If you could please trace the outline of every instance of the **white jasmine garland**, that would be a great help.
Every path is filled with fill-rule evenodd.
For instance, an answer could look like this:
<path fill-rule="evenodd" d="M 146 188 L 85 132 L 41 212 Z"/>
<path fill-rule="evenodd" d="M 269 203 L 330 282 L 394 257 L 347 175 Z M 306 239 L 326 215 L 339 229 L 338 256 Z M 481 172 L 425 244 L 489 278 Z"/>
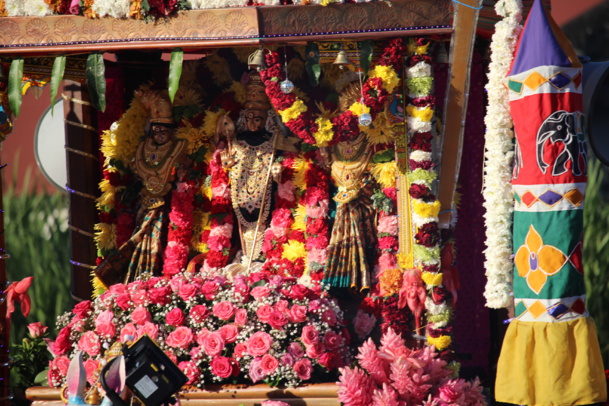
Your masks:
<path fill-rule="evenodd" d="M 24 14 L 24 7 L 23 0 L 12 0 L 14 1 L 9 1 L 5 2 L 5 7 L 8 14 L 8 16 L 14 17 L 19 16 L 23 16 Z"/>
<path fill-rule="evenodd" d="M 488 98 L 487 113 L 485 119 L 486 130 L 485 141 L 485 175 L 483 191 L 484 200 L 486 233 L 485 266 L 487 281 L 485 292 L 486 306 L 492 308 L 501 308 L 509 306 L 511 302 L 511 284 L 513 267 L 512 254 L 512 237 L 511 232 L 513 205 L 514 205 L 511 184 L 512 163 L 514 155 L 512 124 L 509 109 L 507 91 L 502 82 L 510 69 L 522 19 L 522 0 L 499 0 L 495 6 L 496 13 L 504 18 L 496 26 L 491 45 L 491 61 L 489 67 L 487 90 Z"/>
<path fill-rule="evenodd" d="M 100 17 L 109 16 L 115 18 L 124 18 L 128 16 L 130 11 L 130 0 L 95 0 L 92 6 L 92 10 Z"/>
<path fill-rule="evenodd" d="M 431 75 L 431 67 L 427 62 L 423 61 L 416 63 L 413 67 L 412 67 L 408 69 L 406 73 L 408 78 L 419 77 L 430 77 Z"/>
<path fill-rule="evenodd" d="M 423 121 L 420 119 L 416 117 L 408 117 L 407 119 L 408 127 L 411 131 L 416 132 L 430 132 L 432 127 L 432 125 L 430 121 Z"/>
<path fill-rule="evenodd" d="M 428 152 L 420 150 L 414 150 L 409 154 L 409 159 L 419 162 L 428 161 L 432 159 L 432 155 L 431 152 Z"/>
<path fill-rule="evenodd" d="M 23 4 L 23 14 L 27 16 L 43 17 L 47 15 L 51 15 L 52 11 L 48 5 L 46 4 L 44 0 L 25 0 Z"/>

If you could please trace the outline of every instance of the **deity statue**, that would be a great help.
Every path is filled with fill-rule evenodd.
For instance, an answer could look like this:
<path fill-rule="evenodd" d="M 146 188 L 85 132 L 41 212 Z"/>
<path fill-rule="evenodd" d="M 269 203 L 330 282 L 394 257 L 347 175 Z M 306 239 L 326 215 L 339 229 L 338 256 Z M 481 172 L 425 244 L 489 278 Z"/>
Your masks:
<path fill-rule="evenodd" d="M 348 288 L 353 294 L 362 295 L 371 287 L 371 272 L 375 258 L 376 237 L 375 230 L 375 213 L 371 198 L 375 181 L 369 172 L 369 164 L 373 153 L 369 147 L 366 134 L 361 132 L 348 140 L 339 142 L 330 148 L 329 154 L 331 178 L 337 190 L 334 200 L 337 204 L 336 214 L 327 253 L 327 260 L 323 283 L 333 288 Z M 338 111 L 342 113 L 347 110 L 352 103 L 359 100 L 361 96 L 359 84 L 354 82 L 348 85 L 340 92 Z"/>
<path fill-rule="evenodd" d="M 129 281 L 140 275 L 147 273 L 157 275 L 161 268 L 163 232 L 166 228 L 167 213 L 166 196 L 172 188 L 176 166 L 186 158 L 186 141 L 176 138 L 174 134 L 177 127 L 172 118 L 172 105 L 166 91 L 147 90 L 142 92 L 136 92 L 136 97 L 139 97 L 150 113 L 149 130 L 138 145 L 131 168 L 142 184 L 136 221 L 137 227 L 130 239 L 116 251 L 108 256 L 94 271 L 106 287 L 116 283 Z"/>
<path fill-rule="evenodd" d="M 241 263 L 229 264 L 229 272 L 250 272 L 253 266 L 260 266 L 264 233 L 269 224 L 272 205 L 273 180 L 277 181 L 281 171 L 281 165 L 275 161 L 277 154 L 278 143 L 282 136 L 277 125 L 276 113 L 272 108 L 259 74 L 252 73 L 246 86 L 246 100 L 235 127 L 231 126 L 227 115 L 221 117 L 218 128 L 222 129 L 222 133 L 218 135 L 227 137 L 225 143 L 220 142 L 222 165 L 230 169 L 231 201 L 237 221 L 242 254 Z"/>

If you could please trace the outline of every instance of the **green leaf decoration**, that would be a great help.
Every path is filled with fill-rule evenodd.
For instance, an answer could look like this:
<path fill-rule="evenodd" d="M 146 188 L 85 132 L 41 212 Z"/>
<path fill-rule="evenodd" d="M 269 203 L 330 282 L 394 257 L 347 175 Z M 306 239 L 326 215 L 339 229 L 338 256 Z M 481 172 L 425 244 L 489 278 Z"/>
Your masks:
<path fill-rule="evenodd" d="M 318 44 L 309 42 L 306 46 L 305 50 L 306 58 L 306 68 L 311 85 L 316 86 L 318 85 L 321 72 L 320 57 Z"/>
<path fill-rule="evenodd" d="M 170 99 L 172 104 L 176 93 L 179 87 L 180 78 L 182 73 L 183 53 L 182 48 L 174 48 L 171 56 L 169 68 L 168 89 Z"/>
<path fill-rule="evenodd" d="M 24 65 L 24 59 L 14 59 L 11 64 L 9 75 L 8 89 L 9 103 L 11 110 L 15 117 L 19 115 L 22 102 L 22 81 Z"/>
<path fill-rule="evenodd" d="M 393 161 L 395 158 L 395 153 L 394 149 L 386 149 L 386 150 L 379 152 L 374 155 L 372 159 L 373 163 L 385 163 Z"/>
<path fill-rule="evenodd" d="M 51 102 L 51 113 L 53 114 L 54 109 L 55 101 L 60 83 L 63 79 L 66 63 L 66 56 L 56 56 L 53 66 L 52 73 L 50 84 Z"/>
<path fill-rule="evenodd" d="M 365 75 L 367 75 L 371 63 L 373 51 L 374 42 L 371 40 L 366 40 L 361 43 L 360 58 L 359 62 L 362 69 Z"/>
<path fill-rule="evenodd" d="M 105 96 L 106 90 L 105 69 L 103 57 L 101 53 L 97 52 L 89 55 L 86 64 L 87 81 L 92 105 L 98 110 L 105 111 L 106 105 L 106 100 Z"/>

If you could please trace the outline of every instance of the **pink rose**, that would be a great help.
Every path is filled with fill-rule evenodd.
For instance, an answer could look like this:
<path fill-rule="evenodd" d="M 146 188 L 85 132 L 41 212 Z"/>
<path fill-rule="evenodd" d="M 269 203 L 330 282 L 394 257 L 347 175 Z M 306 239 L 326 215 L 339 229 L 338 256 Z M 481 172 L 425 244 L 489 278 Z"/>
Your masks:
<path fill-rule="evenodd" d="M 145 308 L 141 306 L 137 306 L 133 311 L 131 315 L 131 318 L 134 323 L 138 325 L 142 325 L 147 322 L 150 322 L 152 319 L 151 315 L 146 308 Z"/>
<path fill-rule="evenodd" d="M 78 348 L 82 350 L 92 357 L 96 356 L 100 353 L 101 349 L 100 341 L 98 336 L 92 331 L 88 331 L 83 334 L 78 342 Z"/>
<path fill-rule="evenodd" d="M 193 347 L 190 351 L 189 354 L 192 360 L 196 362 L 200 361 L 202 359 L 203 351 L 202 347 L 200 346 L 195 346 L 197 347 Z"/>
<path fill-rule="evenodd" d="M 282 300 L 284 299 L 280 300 L 274 305 L 275 310 L 284 313 L 286 312 L 289 306 L 289 302 L 286 300 Z"/>
<path fill-rule="evenodd" d="M 97 381 L 97 373 L 96 373 L 100 365 L 99 362 L 91 358 L 88 358 L 83 364 L 84 369 L 86 373 L 87 381 L 89 384 L 94 385 Z"/>
<path fill-rule="evenodd" d="M 318 342 L 319 340 L 319 333 L 317 329 L 313 326 L 312 325 L 308 325 L 304 327 L 303 328 L 301 338 L 303 343 L 308 346 L 312 345 Z"/>
<path fill-rule="evenodd" d="M 190 312 L 191 321 L 197 324 L 202 323 L 208 316 L 210 312 L 209 311 L 204 305 L 197 305 L 193 306 Z"/>
<path fill-rule="evenodd" d="M 290 289 L 290 297 L 296 300 L 301 300 L 308 296 L 310 293 L 310 289 L 305 286 L 301 284 L 294 284 Z"/>
<path fill-rule="evenodd" d="M 72 311 L 74 314 L 83 318 L 87 317 L 89 313 L 92 309 L 91 301 L 87 300 L 88 301 L 83 301 L 75 305 Z"/>
<path fill-rule="evenodd" d="M 309 311 L 315 311 L 321 309 L 321 301 L 318 299 L 314 299 L 316 300 L 311 300 L 309 303 Z"/>
<path fill-rule="evenodd" d="M 301 344 L 297 342 L 292 342 L 288 347 L 288 353 L 292 355 L 294 357 L 298 359 L 303 357 L 305 353 L 303 348 Z"/>
<path fill-rule="evenodd" d="M 66 377 L 70 362 L 70 359 L 65 356 L 61 356 L 50 361 L 49 366 L 47 377 L 49 384 L 49 386 L 58 387 L 63 384 L 63 379 Z"/>
<path fill-rule="evenodd" d="M 222 356 L 215 356 L 210 363 L 212 375 L 213 374 L 221 378 L 227 378 L 231 376 L 233 372 L 233 366 L 230 359 L 226 357 Z"/>
<path fill-rule="evenodd" d="M 255 383 L 265 378 L 266 376 L 263 369 L 261 365 L 261 360 L 260 358 L 256 358 L 251 362 L 249 370 L 249 375 L 253 383 Z"/>
<path fill-rule="evenodd" d="M 166 340 L 167 345 L 177 348 L 181 348 L 185 349 L 193 342 L 194 336 L 190 328 L 183 326 L 175 328 L 177 329 L 170 333 Z"/>
<path fill-rule="evenodd" d="M 287 403 L 282 401 L 270 400 L 266 400 L 261 402 L 261 406 L 291 406 Z"/>
<path fill-rule="evenodd" d="M 313 368 L 310 360 L 306 358 L 300 360 L 295 363 L 293 368 L 295 372 L 299 379 L 303 380 L 307 380 L 311 378 L 311 375 Z"/>
<path fill-rule="evenodd" d="M 377 229 L 379 233 L 386 233 L 392 235 L 397 234 L 398 228 L 398 220 L 397 216 L 393 215 L 387 215 L 379 218 Z"/>
<path fill-rule="evenodd" d="M 196 338 L 195 340 L 197 343 L 198 344 L 202 346 L 206 336 L 210 334 L 210 332 L 207 328 L 203 328 L 196 334 Z"/>
<path fill-rule="evenodd" d="M 261 366 L 263 371 L 265 375 L 271 375 L 277 368 L 279 364 L 278 360 L 270 354 L 266 354 L 262 357 L 261 362 Z"/>
<path fill-rule="evenodd" d="M 128 310 L 131 306 L 132 303 L 130 295 L 128 292 L 127 292 L 119 294 L 115 299 L 115 302 L 117 305 L 119 307 L 124 311 Z"/>
<path fill-rule="evenodd" d="M 235 312 L 235 307 L 232 303 L 227 301 L 223 301 L 214 305 L 212 310 L 214 315 L 219 318 L 223 320 L 230 320 L 234 316 Z"/>
<path fill-rule="evenodd" d="M 108 290 L 113 294 L 116 295 L 124 293 L 127 291 L 127 286 L 126 286 L 122 283 L 116 283 L 118 284 L 111 285 Z"/>
<path fill-rule="evenodd" d="M 95 321 L 96 329 L 95 327 L 95 332 L 102 336 L 110 338 L 114 337 L 116 333 L 116 327 L 112 320 L 114 316 L 113 311 L 107 310 L 100 313 L 97 317 Z"/>
<path fill-rule="evenodd" d="M 320 357 L 324 352 L 325 348 L 323 344 L 318 342 L 312 345 L 306 347 L 306 354 L 308 358 L 316 359 Z"/>
<path fill-rule="evenodd" d="M 137 333 L 138 337 L 143 336 L 144 334 L 149 336 L 152 340 L 156 340 L 158 333 L 158 325 L 154 323 L 150 322 L 145 322 L 143 325 L 138 327 L 138 329 Z"/>
<path fill-rule="evenodd" d="M 176 327 L 180 326 L 184 324 L 185 318 L 183 311 L 179 308 L 175 308 L 168 312 L 165 318 L 166 322 L 170 325 Z"/>
<path fill-rule="evenodd" d="M 178 365 L 179 369 L 185 374 L 188 380 L 185 384 L 191 385 L 196 383 L 198 379 L 201 374 L 201 372 L 196 363 L 192 361 L 181 361 Z"/>
<path fill-rule="evenodd" d="M 207 300 L 213 300 L 215 296 L 219 289 L 219 287 L 217 283 L 212 281 L 208 281 L 203 284 L 201 288 L 201 294 L 203 294 Z"/>
<path fill-rule="evenodd" d="M 124 343 L 128 342 L 129 341 L 134 341 L 138 336 L 137 327 L 132 323 L 127 323 L 121 330 L 119 340 Z M 128 338 L 128 337 L 132 337 L 133 338 Z"/>
<path fill-rule="evenodd" d="M 259 319 L 263 322 L 268 322 L 269 319 L 274 311 L 273 307 L 272 307 L 268 305 L 261 305 L 256 311 L 256 313 Z"/>
<path fill-rule="evenodd" d="M 247 350 L 249 354 L 255 357 L 265 355 L 269 350 L 273 341 L 271 336 L 265 332 L 260 331 L 255 333 L 251 336 L 247 342 Z"/>
<path fill-rule="evenodd" d="M 263 285 L 264 286 L 257 286 L 252 289 L 251 288 L 250 295 L 252 296 L 258 300 L 269 296 L 271 291 L 268 287 Z"/>
<path fill-rule="evenodd" d="M 246 325 L 248 320 L 247 314 L 247 310 L 243 309 L 238 309 L 235 314 L 235 323 L 237 326 L 241 326 L 241 327 Z"/>
<path fill-rule="evenodd" d="M 273 311 L 269 317 L 269 318 L 267 322 L 273 329 L 281 330 L 283 327 L 288 321 L 287 317 L 282 313 L 277 311 Z"/>
<path fill-rule="evenodd" d="M 288 317 L 290 321 L 299 323 L 302 322 L 306 321 L 307 317 L 307 311 L 306 306 L 298 305 L 293 305 L 290 309 L 288 313 Z"/>
<path fill-rule="evenodd" d="M 62 355 L 69 351 L 71 348 L 72 344 L 70 340 L 70 327 L 63 327 L 60 331 L 57 337 L 52 346 L 52 351 L 55 356 Z"/>
<path fill-rule="evenodd" d="M 234 352 L 234 357 L 238 359 L 242 357 L 247 350 L 247 346 L 246 345 L 242 343 L 239 343 L 235 345 Z"/>
<path fill-rule="evenodd" d="M 360 309 L 357 313 L 353 323 L 354 330 L 357 336 L 362 339 L 368 336 L 374 327 L 377 320 L 375 316 L 371 314 L 365 312 Z"/>
<path fill-rule="evenodd" d="M 146 306 L 148 303 L 150 299 L 149 294 L 147 290 L 142 288 L 139 288 L 135 289 L 131 289 L 129 290 L 130 298 L 134 305 L 137 306 Z M 157 304 L 161 304 L 154 301 L 153 302 L 153 303 Z"/>
<path fill-rule="evenodd" d="M 220 334 L 227 343 L 232 343 L 236 341 L 239 332 L 238 328 L 234 325 L 233 324 L 229 324 L 223 326 L 218 330 Z"/>
<path fill-rule="evenodd" d="M 151 303 L 156 304 L 162 306 L 169 304 L 171 301 L 171 296 L 172 292 L 170 286 L 166 286 L 158 288 L 153 288 L 148 291 L 148 293 Z M 135 304 L 135 299 L 134 302 Z"/>
<path fill-rule="evenodd" d="M 193 284 L 187 284 L 185 283 L 180 286 L 178 291 L 178 295 L 185 301 L 187 301 L 196 296 L 198 292 L 198 288 L 197 285 Z"/>
<path fill-rule="evenodd" d="M 213 357 L 221 354 L 225 347 L 225 340 L 219 332 L 210 332 L 203 340 L 202 347 L 203 345 L 204 350 L 208 355 Z"/>
<path fill-rule="evenodd" d="M 341 346 L 342 342 L 342 340 L 341 336 L 332 331 L 328 331 L 324 336 L 324 343 L 328 350 L 332 351 L 337 349 Z"/>
<path fill-rule="evenodd" d="M 48 328 L 47 326 L 43 326 L 41 322 L 33 322 L 35 323 L 31 323 L 27 326 L 30 337 L 35 338 L 41 337 L 44 336 Z"/>
<path fill-rule="evenodd" d="M 334 369 L 339 367 L 341 363 L 341 359 L 340 358 L 336 353 L 330 352 L 325 352 L 319 357 L 318 362 L 321 365 L 330 371 Z"/>
<path fill-rule="evenodd" d="M 335 312 L 331 309 L 326 309 L 321 316 L 321 319 L 326 322 L 332 327 L 336 325 L 337 321 L 337 318 Z"/>
<path fill-rule="evenodd" d="M 294 363 L 294 357 L 289 353 L 285 353 L 281 358 L 282 365 L 283 364 L 288 366 L 292 366 Z"/>

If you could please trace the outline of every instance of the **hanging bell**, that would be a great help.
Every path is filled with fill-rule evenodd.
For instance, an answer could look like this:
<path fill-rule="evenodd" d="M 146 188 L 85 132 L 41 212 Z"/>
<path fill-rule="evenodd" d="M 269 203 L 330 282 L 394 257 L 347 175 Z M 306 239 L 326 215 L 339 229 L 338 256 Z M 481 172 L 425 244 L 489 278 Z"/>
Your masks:
<path fill-rule="evenodd" d="M 292 92 L 294 89 L 294 85 L 288 78 L 280 83 L 280 89 L 284 94 L 288 94 Z"/>
<path fill-rule="evenodd" d="M 372 118 L 370 114 L 368 113 L 364 113 L 359 116 L 358 121 L 361 126 L 370 126 L 372 122 Z"/>
<path fill-rule="evenodd" d="M 264 50 L 265 49 L 261 48 L 252 53 L 248 58 L 248 68 L 250 69 L 254 69 L 258 71 L 260 71 L 266 68 L 265 61 Z"/>
<path fill-rule="evenodd" d="M 351 63 L 348 58 L 347 55 L 346 51 L 341 47 L 334 62 L 332 63 L 335 65 L 339 65 L 340 70 L 341 68 L 342 70 L 344 66 L 351 65 Z"/>

